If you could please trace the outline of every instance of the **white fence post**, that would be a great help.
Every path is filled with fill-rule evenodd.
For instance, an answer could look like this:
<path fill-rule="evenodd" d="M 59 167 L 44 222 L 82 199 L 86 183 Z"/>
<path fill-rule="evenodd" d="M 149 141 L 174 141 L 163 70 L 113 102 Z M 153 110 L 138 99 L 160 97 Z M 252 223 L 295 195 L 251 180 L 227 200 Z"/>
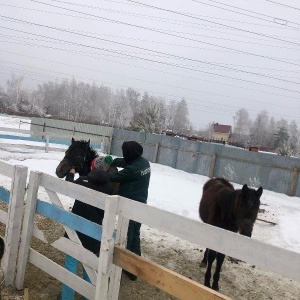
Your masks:
<path fill-rule="evenodd" d="M 118 196 L 107 196 L 105 204 L 105 211 L 104 218 L 102 223 L 103 227 L 101 243 L 99 259 L 98 264 L 98 274 L 97 279 L 95 296 L 95 300 L 108 300 L 109 290 L 109 282 L 111 278 L 113 265 L 112 261 L 114 248 L 114 243 L 113 234 L 114 232 L 117 213 L 118 203 Z"/>
<path fill-rule="evenodd" d="M 113 264 L 112 267 L 112 273 L 110 281 L 109 292 L 109 299 L 114 300 L 118 300 L 119 296 L 120 283 L 122 274 L 122 268 L 119 267 Z M 129 219 L 124 217 L 119 214 L 118 217 L 117 236 L 116 240 L 116 244 L 119 246 L 125 247 L 127 242 L 127 236 L 129 221 Z"/>
<path fill-rule="evenodd" d="M 15 285 L 17 289 L 21 290 L 23 287 L 25 273 L 30 247 L 30 243 L 33 231 L 34 225 L 34 218 L 37 199 L 38 189 L 40 184 L 41 178 L 43 173 L 39 172 L 31 172 L 30 175 L 27 194 L 25 206 L 25 210 L 21 237 L 21 241 L 18 259 L 17 270 Z"/>
<path fill-rule="evenodd" d="M 21 226 L 22 226 L 22 218 L 24 205 L 24 201 L 26 189 L 26 184 L 28 168 L 24 166 L 14 166 L 13 170 L 13 174 L 10 192 L 10 197 L 8 207 L 8 215 L 5 234 L 5 241 L 6 247 L 5 254 L 2 265 L 4 274 L 5 282 L 5 286 L 13 285 L 15 277 L 16 268 L 17 260 L 17 255 L 19 247 Z"/>
<path fill-rule="evenodd" d="M 47 132 L 46 135 L 46 145 L 45 152 L 48 153 L 49 151 L 49 132 Z"/>

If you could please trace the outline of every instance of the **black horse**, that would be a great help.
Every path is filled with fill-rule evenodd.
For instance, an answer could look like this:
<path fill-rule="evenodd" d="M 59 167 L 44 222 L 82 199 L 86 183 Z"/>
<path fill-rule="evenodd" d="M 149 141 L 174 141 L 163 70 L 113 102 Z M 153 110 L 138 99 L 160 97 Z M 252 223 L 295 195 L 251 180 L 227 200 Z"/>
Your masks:
<path fill-rule="evenodd" d="M 59 164 L 56 169 L 56 175 L 60 178 L 64 178 L 69 172 L 73 167 L 77 173 L 81 176 L 86 176 L 90 172 L 91 168 L 91 163 L 98 155 L 96 151 L 90 146 L 90 140 L 88 141 L 81 140 L 77 141 L 72 138 L 70 147 L 66 151 L 63 160 Z M 113 182 L 114 190 L 113 194 L 118 194 L 119 188 L 119 183 Z M 108 173 L 113 173 L 118 171 L 117 167 L 109 167 Z"/>
<path fill-rule="evenodd" d="M 90 141 L 79 140 L 77 141 L 72 138 L 70 147 L 66 151 L 63 160 L 59 164 L 56 169 L 56 175 L 60 178 L 64 178 L 73 167 L 80 176 L 86 175 L 90 172 L 91 168 L 91 162 L 98 156 L 96 151 L 90 146 Z"/>
<path fill-rule="evenodd" d="M 221 228 L 234 232 L 238 232 L 243 235 L 251 237 L 254 223 L 256 220 L 260 204 L 260 198 L 263 191 L 262 186 L 258 190 L 250 189 L 245 183 L 241 190 L 235 190 L 232 184 L 222 178 L 215 178 L 207 181 L 203 187 L 203 194 L 200 202 L 199 211 L 199 215 L 203 222 Z M 211 268 L 215 259 L 217 260 L 216 269 L 213 278 L 212 289 L 219 291 L 218 281 L 219 280 L 221 268 L 224 261 L 225 255 L 210 249 L 206 249 L 202 260 L 200 266 L 207 266 L 204 283 L 206 287 L 211 287 L 210 283 L 211 275 Z"/>

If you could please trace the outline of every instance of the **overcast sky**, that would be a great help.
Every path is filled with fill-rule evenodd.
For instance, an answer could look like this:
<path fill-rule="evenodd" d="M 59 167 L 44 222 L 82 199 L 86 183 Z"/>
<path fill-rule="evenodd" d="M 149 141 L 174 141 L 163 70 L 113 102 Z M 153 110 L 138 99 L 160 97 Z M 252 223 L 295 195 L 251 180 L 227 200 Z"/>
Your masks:
<path fill-rule="evenodd" d="M 13 74 L 25 76 L 25 87 L 32 88 L 45 81 L 66 78 L 108 86 L 115 90 L 130 87 L 169 100 L 180 100 L 183 96 L 187 101 L 191 120 L 195 128 L 203 128 L 210 122 L 233 125 L 233 116 L 238 109 L 246 108 L 253 120 L 263 109 L 276 119 L 296 120 L 299 127 L 300 98 L 300 2 L 295 0 L 180 0 L 138 0 L 134 1 L 118 0 L 101 0 L 97 1 L 79 0 L 31 0 L 0 0 L 0 86 L 6 88 L 6 80 Z"/>

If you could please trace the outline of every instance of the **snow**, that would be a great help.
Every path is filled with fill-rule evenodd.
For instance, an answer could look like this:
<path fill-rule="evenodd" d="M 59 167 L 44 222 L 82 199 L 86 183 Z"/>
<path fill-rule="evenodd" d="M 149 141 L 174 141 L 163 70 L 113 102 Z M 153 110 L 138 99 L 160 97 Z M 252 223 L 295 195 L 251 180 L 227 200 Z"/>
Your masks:
<path fill-rule="evenodd" d="M 198 210 L 199 203 L 202 193 L 203 184 L 208 180 L 208 177 L 188 173 L 165 166 L 157 164 L 151 163 L 152 172 L 149 190 L 148 205 L 152 206 L 178 214 L 199 221 Z M 300 252 L 300 197 L 290 197 L 286 195 L 264 190 L 261 199 L 261 209 L 266 210 L 260 214 L 258 218 L 277 223 L 275 226 L 268 223 L 257 220 L 254 229 L 252 238 L 277 246 L 298 252 Z M 13 165 L 23 165 L 28 167 L 29 171 L 34 170 L 41 171 L 50 175 L 55 176 L 55 169 L 59 162 L 64 157 L 64 152 L 53 152 L 45 153 L 44 151 L 27 149 L 13 148 L 5 148 L 1 147 L 1 143 L 16 143 L 16 140 L 0 139 L 0 160 L 4 161 Z M 28 119 L 9 116 L 4 115 L 0 115 L 0 127 L 19 128 L 29 130 L 30 126 Z M 0 185 L 8 187 L 7 181 L 1 175 L 0 180 Z M 19 143 L 38 144 L 34 142 L 22 141 L 18 141 Z M 66 206 L 72 205 L 72 200 L 70 199 Z M 241 188 L 241 185 L 234 184 L 235 188 Z M 146 239 L 148 230 L 144 230 L 145 239 Z M 174 244 L 179 239 L 174 237 Z M 50 146 L 55 147 L 52 143 Z"/>

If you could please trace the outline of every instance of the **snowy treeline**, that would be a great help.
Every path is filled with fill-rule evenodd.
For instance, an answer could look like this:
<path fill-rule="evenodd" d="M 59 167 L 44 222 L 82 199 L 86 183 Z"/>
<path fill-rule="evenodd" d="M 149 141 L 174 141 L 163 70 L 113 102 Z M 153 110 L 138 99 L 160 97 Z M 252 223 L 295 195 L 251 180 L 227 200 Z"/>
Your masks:
<path fill-rule="evenodd" d="M 23 84 L 24 77 L 12 75 L 5 87 L 0 87 L 0 112 L 15 113 L 22 113 L 41 116 L 49 115 L 55 118 L 95 124 L 100 124 L 137 131 L 143 131 L 153 133 L 160 133 L 165 130 L 171 130 L 177 134 L 185 134 L 190 135 L 194 133 L 189 117 L 189 112 L 185 99 L 167 99 L 150 95 L 146 92 L 142 94 L 133 88 L 114 90 L 107 86 L 78 82 L 74 80 L 48 81 L 31 91 L 24 89 Z M 233 116 L 234 125 L 230 142 L 242 145 L 246 148 L 250 145 L 277 150 L 278 154 L 287 156 L 300 154 L 300 131 L 295 120 L 289 122 L 284 119 L 276 120 L 268 115 L 268 111 L 261 111 L 252 121 L 246 108 L 240 108 Z M 207 129 L 197 133 L 202 137 L 210 140 L 212 135 L 212 126 L 208 124 Z"/>
<path fill-rule="evenodd" d="M 42 116 L 49 115 L 55 118 L 59 118 L 74 121 L 91 123 L 96 124 L 104 124 L 120 128 L 126 128 L 134 130 L 143 131 L 154 133 L 160 133 L 164 130 L 168 129 L 182 134 L 187 133 L 190 129 L 190 123 L 187 105 L 185 99 L 165 99 L 150 95 L 146 92 L 142 95 L 136 90 L 130 87 L 125 90 L 113 90 L 109 87 L 103 85 L 89 84 L 82 82 L 78 82 L 74 79 L 70 81 L 66 79 L 54 82 L 48 81 L 31 91 L 24 89 L 22 85 L 24 77 L 12 75 L 11 79 L 7 80 L 7 87 L 0 87 L 0 111 L 14 113 L 25 113 Z"/>
<path fill-rule="evenodd" d="M 232 140 L 240 143 L 249 144 L 261 147 L 262 146 L 273 149 L 277 149 L 278 154 L 286 156 L 295 155 L 299 154 L 300 148 L 300 131 L 295 120 L 289 122 L 282 118 L 280 120 L 276 120 L 272 117 L 269 116 L 267 111 L 260 111 L 254 120 L 250 119 L 248 111 L 244 108 L 242 108 L 235 113 Z"/>

